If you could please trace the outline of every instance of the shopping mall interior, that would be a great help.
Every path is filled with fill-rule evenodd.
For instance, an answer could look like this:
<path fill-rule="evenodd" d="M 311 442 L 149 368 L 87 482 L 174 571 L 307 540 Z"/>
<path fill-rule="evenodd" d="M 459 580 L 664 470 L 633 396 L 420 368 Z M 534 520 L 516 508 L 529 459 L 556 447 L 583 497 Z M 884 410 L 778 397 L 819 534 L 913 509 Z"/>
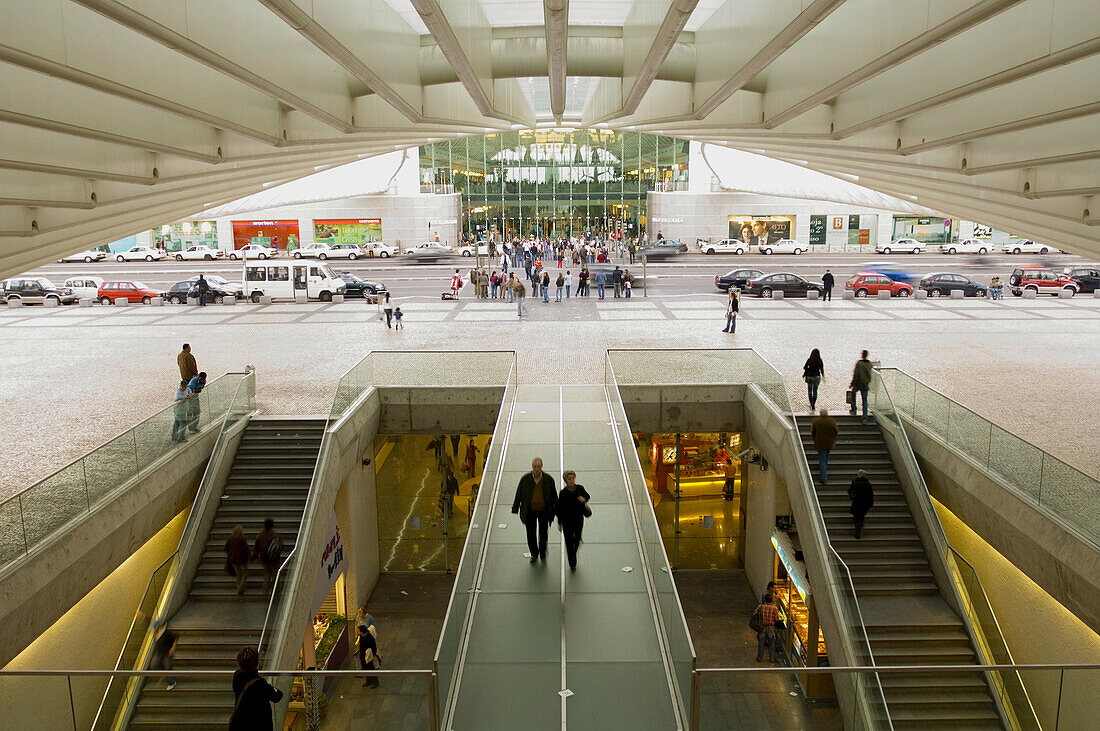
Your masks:
<path fill-rule="evenodd" d="M 762 3 L 745 0 L 518 0 L 265 0 L 249 3 L 143 0 L 6 0 L 0 11 L 0 388 L 8 416 L 0 439 L 0 705 L 10 728 L 86 731 L 189 729 L 663 730 L 952 728 L 1084 731 L 1100 713 L 1100 214 L 1099 96 L 1100 16 L 1089 0 L 816 0 Z"/>

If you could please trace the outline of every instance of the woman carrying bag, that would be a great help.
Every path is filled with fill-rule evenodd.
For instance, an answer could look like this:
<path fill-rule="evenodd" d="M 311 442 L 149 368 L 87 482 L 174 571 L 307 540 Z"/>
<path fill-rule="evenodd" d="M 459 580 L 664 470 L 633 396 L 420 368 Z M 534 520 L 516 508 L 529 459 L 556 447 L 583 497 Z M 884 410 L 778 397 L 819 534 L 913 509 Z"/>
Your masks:
<path fill-rule="evenodd" d="M 726 314 L 726 326 L 722 332 L 734 333 L 736 326 L 736 319 L 739 309 L 739 296 L 738 291 L 731 286 L 729 290 L 729 296 Z"/>
<path fill-rule="evenodd" d="M 588 503 L 590 497 L 584 487 L 576 483 L 576 473 L 572 470 L 567 470 L 562 474 L 565 485 L 560 492 L 555 511 L 558 521 L 558 529 L 564 536 L 569 565 L 571 570 L 575 570 L 577 563 L 577 553 L 582 537 L 584 519 L 593 515 Z"/>

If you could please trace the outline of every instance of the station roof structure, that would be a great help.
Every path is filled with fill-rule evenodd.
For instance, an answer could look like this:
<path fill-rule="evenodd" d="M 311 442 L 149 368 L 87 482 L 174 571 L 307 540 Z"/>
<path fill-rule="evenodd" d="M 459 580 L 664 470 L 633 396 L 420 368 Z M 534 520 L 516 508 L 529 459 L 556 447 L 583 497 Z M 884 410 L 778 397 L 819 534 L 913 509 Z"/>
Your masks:
<path fill-rule="evenodd" d="M 178 0 L 6 0 L 0 17 L 0 276 L 313 173 L 319 168 L 448 138 L 539 126 L 626 129 L 722 143 L 849 179 L 871 189 L 1089 256 L 1100 256 L 1100 84 L 1100 19 L 1093 0 L 514 0 L 262 0 L 253 3 Z"/>

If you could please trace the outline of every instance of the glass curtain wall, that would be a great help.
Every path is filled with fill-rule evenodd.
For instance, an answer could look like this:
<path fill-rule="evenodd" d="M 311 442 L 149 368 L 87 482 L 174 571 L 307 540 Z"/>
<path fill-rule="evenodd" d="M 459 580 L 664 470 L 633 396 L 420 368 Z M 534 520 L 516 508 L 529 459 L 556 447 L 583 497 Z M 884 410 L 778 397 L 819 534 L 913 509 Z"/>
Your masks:
<path fill-rule="evenodd" d="M 609 130 L 546 130 L 517 130 L 434 143 L 420 148 L 421 184 L 451 185 L 462 196 L 463 236 L 471 240 L 570 236 L 636 236 L 645 232 L 647 193 L 652 190 L 687 190 L 688 173 L 688 141 L 671 137 Z"/>

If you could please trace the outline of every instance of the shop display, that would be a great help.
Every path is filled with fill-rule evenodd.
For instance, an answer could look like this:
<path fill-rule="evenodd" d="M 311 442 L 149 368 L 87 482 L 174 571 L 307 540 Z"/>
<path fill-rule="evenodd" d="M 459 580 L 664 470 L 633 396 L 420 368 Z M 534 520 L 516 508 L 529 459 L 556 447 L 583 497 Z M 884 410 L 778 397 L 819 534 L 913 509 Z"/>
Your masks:
<path fill-rule="evenodd" d="M 166 224 L 152 231 L 155 246 L 169 252 L 179 252 L 195 245 L 205 245 L 218 248 L 216 221 L 188 221 L 183 223 Z"/>
<path fill-rule="evenodd" d="M 298 220 L 266 220 L 262 221 L 232 221 L 234 249 L 238 250 L 250 244 L 258 245 L 290 250 L 298 248 L 300 240 L 299 225 Z"/>
<path fill-rule="evenodd" d="M 365 218 L 363 219 L 330 219 L 314 221 L 314 239 L 316 243 L 339 244 L 352 244 L 358 246 L 363 246 L 370 243 L 380 242 L 382 238 L 382 218 Z"/>
<path fill-rule="evenodd" d="M 775 583 L 774 593 L 776 604 L 785 627 L 781 634 L 780 648 L 794 667 L 817 667 L 829 665 L 827 649 L 814 605 L 804 563 L 797 560 L 797 536 L 775 531 L 770 538 L 775 552 L 773 579 Z M 835 689 L 830 676 L 816 675 L 799 675 L 797 679 L 808 697 L 826 697 L 835 695 Z"/>
<path fill-rule="evenodd" d="M 685 498 L 698 497 L 722 497 L 726 478 L 726 459 L 730 458 L 736 470 L 737 492 L 740 488 L 740 462 L 735 457 L 740 452 L 741 434 L 692 434 L 680 434 L 679 447 L 681 454 L 677 455 L 677 444 L 676 435 L 654 435 L 650 450 L 650 458 L 653 469 L 654 489 L 659 493 L 671 493 L 675 486 L 677 461 L 679 461 L 680 496 Z"/>

